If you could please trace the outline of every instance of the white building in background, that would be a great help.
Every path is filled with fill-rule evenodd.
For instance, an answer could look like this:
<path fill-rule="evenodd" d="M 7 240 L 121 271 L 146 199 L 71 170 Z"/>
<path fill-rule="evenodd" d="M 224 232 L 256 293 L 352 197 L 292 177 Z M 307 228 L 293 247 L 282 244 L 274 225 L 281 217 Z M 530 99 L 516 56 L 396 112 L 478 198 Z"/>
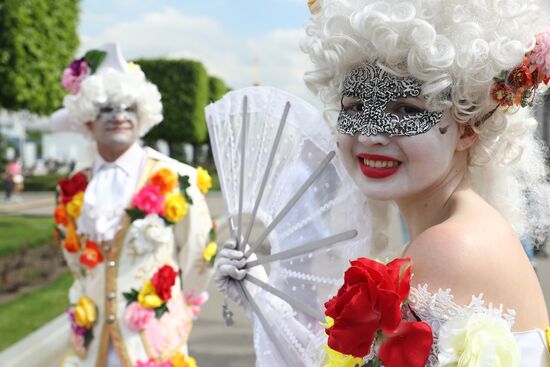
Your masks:
<path fill-rule="evenodd" d="M 77 133 L 61 132 L 63 133 L 57 133 L 50 132 L 49 125 L 49 117 L 45 116 L 39 116 L 26 110 L 14 112 L 0 109 L 0 132 L 9 145 L 15 145 L 19 152 L 22 163 L 24 167 L 32 167 L 40 160 L 44 161 L 49 159 L 64 163 L 77 162 L 78 166 L 89 166 L 93 160 L 94 152 L 94 147 L 92 141 Z M 28 133 L 31 131 L 38 131 L 42 133 L 41 143 L 43 152 L 39 155 L 37 143 L 33 141 L 28 141 Z M 12 159 L 16 152 L 12 147 L 6 153 L 8 159 Z"/>
<path fill-rule="evenodd" d="M 94 157 L 95 151 L 94 145 L 91 140 L 78 133 L 68 132 L 47 132 L 42 135 L 42 158 L 45 160 L 51 159 L 57 161 L 65 163 L 75 162 L 78 166 L 87 167 L 91 166 Z"/>

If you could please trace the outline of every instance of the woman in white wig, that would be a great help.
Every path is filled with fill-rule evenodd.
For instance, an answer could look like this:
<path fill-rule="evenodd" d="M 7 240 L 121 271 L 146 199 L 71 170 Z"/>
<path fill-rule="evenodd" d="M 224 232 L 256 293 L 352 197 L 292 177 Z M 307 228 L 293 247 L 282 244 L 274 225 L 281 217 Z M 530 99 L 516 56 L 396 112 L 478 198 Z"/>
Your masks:
<path fill-rule="evenodd" d="M 550 80 L 550 34 L 547 10 L 540 0 L 412 0 L 408 1 L 374 0 L 309 0 L 313 15 L 306 28 L 307 38 L 302 47 L 313 61 L 313 69 L 305 74 L 306 85 L 324 101 L 326 118 L 335 128 L 341 159 L 352 178 L 373 205 L 371 211 L 380 232 L 384 230 L 381 212 L 396 204 L 407 225 L 410 241 L 399 258 L 386 265 L 364 258 L 352 262 L 339 293 L 325 304 L 327 346 L 316 345 L 313 333 L 309 343 L 296 339 L 288 343 L 289 355 L 298 342 L 307 347 L 300 365 L 352 366 L 550 366 L 550 355 L 544 330 L 548 325 L 547 307 L 535 273 L 519 241 L 521 235 L 538 236 L 548 228 L 548 198 L 544 196 L 546 171 L 541 147 L 535 137 L 536 121 L 531 115 L 531 108 Z M 527 196 L 534 205 L 526 206 Z"/>
<path fill-rule="evenodd" d="M 402 253 L 405 259 L 380 267 L 364 258 L 352 264 L 340 293 L 326 304 L 326 315 L 332 318 L 327 331 L 331 357 L 389 366 L 482 366 L 550 366 L 550 357 L 543 330 L 548 326 L 548 313 L 539 283 L 518 239 L 523 235 L 539 236 L 548 226 L 548 198 L 544 197 L 546 172 L 541 147 L 535 137 L 536 122 L 530 110 L 550 78 L 550 32 L 547 9 L 540 0 L 488 1 L 466 0 L 368 1 L 322 0 L 311 5 L 314 12 L 306 30 L 308 37 L 303 47 L 315 66 L 305 76 L 306 84 L 326 104 L 326 114 L 336 127 L 341 157 L 350 175 L 369 199 L 396 204 L 406 222 L 411 240 Z M 386 292 L 370 290 L 368 303 L 360 293 L 362 285 L 375 283 L 379 290 L 387 288 L 370 272 L 386 275 L 399 268 L 395 291 L 399 297 L 389 300 Z M 526 206 L 526 192 L 537 205 Z"/>

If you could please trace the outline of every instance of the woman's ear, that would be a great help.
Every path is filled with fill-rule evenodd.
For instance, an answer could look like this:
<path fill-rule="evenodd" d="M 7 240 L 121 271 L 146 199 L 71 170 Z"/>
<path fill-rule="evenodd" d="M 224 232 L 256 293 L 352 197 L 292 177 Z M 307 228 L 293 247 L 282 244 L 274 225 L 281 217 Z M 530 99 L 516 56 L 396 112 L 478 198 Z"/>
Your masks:
<path fill-rule="evenodd" d="M 457 151 L 466 151 L 476 142 L 478 138 L 478 134 L 474 130 L 469 124 L 464 124 L 460 123 L 458 124 L 459 130 L 459 137 L 456 148 Z"/>

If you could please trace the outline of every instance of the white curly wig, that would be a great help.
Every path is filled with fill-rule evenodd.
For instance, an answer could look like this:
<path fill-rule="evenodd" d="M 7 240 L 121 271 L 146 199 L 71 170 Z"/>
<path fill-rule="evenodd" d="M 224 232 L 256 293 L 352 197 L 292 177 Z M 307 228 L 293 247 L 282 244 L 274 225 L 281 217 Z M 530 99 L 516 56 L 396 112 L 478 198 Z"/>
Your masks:
<path fill-rule="evenodd" d="M 136 103 L 138 113 L 140 136 L 145 135 L 149 130 L 163 120 L 161 97 L 157 87 L 146 79 L 145 75 L 137 66 L 127 72 L 122 72 L 109 67 L 84 79 L 81 84 L 79 93 L 75 95 L 67 95 L 63 100 L 64 107 L 68 110 L 70 122 L 79 131 L 85 134 L 89 134 L 85 126 L 86 122 L 95 120 L 99 112 L 99 106 L 107 101 L 129 105 Z"/>
<path fill-rule="evenodd" d="M 503 214 L 512 224 L 520 236 L 529 235 L 536 238 L 548 226 L 549 202 L 546 183 L 546 170 L 542 145 L 535 137 L 537 123 L 529 108 L 520 108 L 513 112 L 500 109 L 495 110 L 497 103 L 490 97 L 494 79 L 501 71 L 510 70 L 522 62 L 525 55 L 535 47 L 535 34 L 545 30 L 548 25 L 548 7 L 540 0 L 413 0 L 407 1 L 377 0 L 318 0 L 318 5 L 306 28 L 307 37 L 301 47 L 310 57 L 315 68 L 304 75 L 305 83 L 326 104 L 325 116 L 333 122 L 339 109 L 344 78 L 349 71 L 365 61 L 375 63 L 398 76 L 412 76 L 424 82 L 423 91 L 431 110 L 449 109 L 459 123 L 470 124 L 479 135 L 479 139 L 469 152 L 471 177 L 474 189 Z"/>

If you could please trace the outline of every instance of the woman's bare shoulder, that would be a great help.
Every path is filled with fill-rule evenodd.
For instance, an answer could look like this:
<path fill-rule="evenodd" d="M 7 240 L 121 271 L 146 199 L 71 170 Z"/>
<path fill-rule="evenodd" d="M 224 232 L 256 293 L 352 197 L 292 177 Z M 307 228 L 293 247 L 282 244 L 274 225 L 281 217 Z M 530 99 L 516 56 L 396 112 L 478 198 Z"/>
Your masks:
<path fill-rule="evenodd" d="M 508 224 L 498 218 L 494 219 L 488 218 L 473 220 L 464 219 L 459 216 L 427 229 L 411 243 L 405 252 L 405 256 L 410 257 L 414 263 L 412 285 L 427 284 L 430 291 L 434 292 L 440 289 L 451 289 L 456 303 L 460 305 L 468 304 L 474 295 L 483 294 L 486 302 L 514 309 L 524 315 L 518 318 L 520 327 L 548 322 L 543 298 L 538 281 L 516 235 Z M 529 318 L 528 314 L 540 315 Z M 525 302 L 534 299 L 534 303 Z"/>

